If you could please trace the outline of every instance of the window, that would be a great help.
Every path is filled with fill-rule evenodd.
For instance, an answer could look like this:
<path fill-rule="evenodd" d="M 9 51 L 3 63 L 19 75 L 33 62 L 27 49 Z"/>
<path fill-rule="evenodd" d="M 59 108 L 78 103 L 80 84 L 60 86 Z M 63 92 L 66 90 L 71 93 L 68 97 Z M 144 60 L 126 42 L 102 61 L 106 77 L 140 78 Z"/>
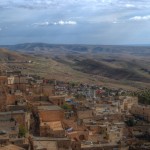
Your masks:
<path fill-rule="evenodd" d="M 15 130 L 16 128 L 15 127 L 11 127 L 11 130 Z"/>

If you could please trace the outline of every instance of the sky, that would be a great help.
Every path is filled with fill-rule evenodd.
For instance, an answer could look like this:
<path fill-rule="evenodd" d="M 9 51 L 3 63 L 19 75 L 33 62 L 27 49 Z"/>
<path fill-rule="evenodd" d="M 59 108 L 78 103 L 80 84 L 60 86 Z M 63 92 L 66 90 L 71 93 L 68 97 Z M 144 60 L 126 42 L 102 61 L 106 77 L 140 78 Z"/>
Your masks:
<path fill-rule="evenodd" d="M 26 43 L 39 42 L 55 44 L 87 44 L 110 45 L 147 44 L 150 44 L 150 0 L 0 0 L 0 45 Z"/>

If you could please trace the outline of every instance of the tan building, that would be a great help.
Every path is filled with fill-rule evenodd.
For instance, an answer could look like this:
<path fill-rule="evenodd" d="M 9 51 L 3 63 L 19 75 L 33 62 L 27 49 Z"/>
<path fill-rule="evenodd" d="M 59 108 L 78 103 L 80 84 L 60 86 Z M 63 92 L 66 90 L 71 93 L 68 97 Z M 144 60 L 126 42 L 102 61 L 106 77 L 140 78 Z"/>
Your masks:
<path fill-rule="evenodd" d="M 121 113 L 123 111 L 127 111 L 131 110 L 132 106 L 136 104 L 138 104 L 138 98 L 136 97 L 130 97 L 128 96 L 126 97 L 122 100 L 120 100 L 120 106 L 119 106 Z"/>
<path fill-rule="evenodd" d="M 54 95 L 54 87 L 53 86 L 45 85 L 41 85 L 35 84 L 35 85 L 27 89 L 29 90 L 29 91 L 35 94 L 50 97 L 48 96 Z"/>
<path fill-rule="evenodd" d="M 64 105 L 65 101 L 65 96 L 50 96 L 49 99 L 50 102 L 55 105 L 62 106 Z"/>
<path fill-rule="evenodd" d="M 88 140 L 88 138 L 89 132 L 87 131 L 71 131 L 73 132 L 69 132 L 68 131 L 67 136 L 73 140 L 77 141 L 81 141 Z"/>
<path fill-rule="evenodd" d="M 58 106 L 54 105 L 50 105 L 52 106 L 38 106 L 37 110 L 38 109 L 39 116 L 41 121 L 44 122 L 60 121 L 62 121 L 64 117 L 64 110 Z"/>
<path fill-rule="evenodd" d="M 38 141 L 34 140 L 33 143 L 33 149 L 36 150 L 58 150 L 57 142 L 55 141 L 40 141 L 36 140 Z"/>
<path fill-rule="evenodd" d="M 6 105 L 14 105 L 16 100 L 16 96 L 13 94 L 9 94 L 9 92 L 6 96 Z"/>
<path fill-rule="evenodd" d="M 25 142 L 25 138 L 20 138 L 19 135 L 19 125 L 15 119 L 11 118 L 10 118 L 6 116 L 7 117 L 0 118 L 0 149 L 2 149 L 1 147 L 2 145 L 4 149 L 5 146 L 5 149 L 9 149 L 11 150 L 12 146 L 11 148 L 10 145 L 7 144 L 9 144 L 13 143 L 12 144 L 22 145 L 26 144 Z M 14 149 L 15 150 L 15 146 Z"/>
<path fill-rule="evenodd" d="M 27 113 L 21 110 L 22 111 L 15 111 L 9 112 L 11 111 L 7 112 L 0 112 L 0 120 L 7 119 L 7 120 L 11 120 L 12 118 L 20 125 L 22 125 L 28 129 L 30 124 L 30 114 Z"/>
<path fill-rule="evenodd" d="M 7 97 L 6 89 L 4 87 L 0 87 L 0 110 L 3 111 L 1 110 L 5 109 L 6 105 L 6 101 Z"/>
<path fill-rule="evenodd" d="M 55 87 L 51 86 L 44 85 L 43 88 L 42 93 L 43 91 L 43 95 L 48 96 L 54 95 L 54 88 Z"/>
<path fill-rule="evenodd" d="M 8 85 L 19 84 L 27 84 L 28 82 L 27 77 L 19 76 L 12 76 L 8 77 Z"/>
<path fill-rule="evenodd" d="M 58 137 L 63 137 L 65 136 L 65 132 L 62 125 L 62 122 L 64 118 L 64 113 L 63 109 L 62 109 L 59 107 L 54 105 L 52 106 L 38 106 L 38 111 L 40 123 L 40 136 Z"/>
<path fill-rule="evenodd" d="M 7 76 L 0 76 L 0 85 L 7 85 Z"/>
<path fill-rule="evenodd" d="M 40 123 L 40 136 L 47 137 L 49 137 L 60 138 L 65 136 L 65 132 L 62 126 L 62 123 L 60 121 L 57 121 L 53 122 L 44 122 Z"/>
<path fill-rule="evenodd" d="M 9 140 L 10 141 L 18 138 L 19 128 L 17 123 L 15 122 L 17 121 L 4 119 L 2 120 L 0 120 L 0 138 L 6 137 L 5 138 L 7 137 Z"/>
<path fill-rule="evenodd" d="M 120 141 L 122 139 L 123 135 L 123 129 L 119 128 L 114 126 L 115 127 L 111 127 L 108 131 L 106 137 L 107 139 L 108 137 L 108 141 L 111 143 L 116 143 Z"/>
<path fill-rule="evenodd" d="M 8 86 L 11 88 L 15 90 L 19 90 L 26 91 L 26 85 L 28 84 L 28 80 L 27 77 L 21 76 L 12 76 L 8 77 Z"/>
<path fill-rule="evenodd" d="M 26 150 L 24 148 L 11 144 L 8 145 L 0 147 L 0 150 Z"/>
<path fill-rule="evenodd" d="M 150 106 L 138 105 L 133 105 L 131 110 L 130 111 L 132 114 L 141 116 L 142 117 L 146 120 L 150 122 Z"/>
<path fill-rule="evenodd" d="M 82 111 L 77 111 L 77 114 L 78 122 L 82 122 L 84 118 L 85 119 L 90 119 L 91 117 L 91 120 L 94 116 L 93 110 L 86 110 Z"/>
<path fill-rule="evenodd" d="M 66 138 L 57 138 L 41 137 L 33 137 L 28 139 L 30 139 L 31 146 L 33 150 L 71 150 L 71 143 L 70 139 Z"/>

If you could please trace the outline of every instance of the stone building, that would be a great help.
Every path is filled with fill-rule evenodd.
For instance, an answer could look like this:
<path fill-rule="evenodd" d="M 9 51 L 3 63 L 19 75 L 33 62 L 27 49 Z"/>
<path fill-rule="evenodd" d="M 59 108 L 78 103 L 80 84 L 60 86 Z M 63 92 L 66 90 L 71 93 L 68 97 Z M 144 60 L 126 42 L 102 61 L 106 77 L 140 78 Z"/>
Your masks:
<path fill-rule="evenodd" d="M 9 77 L 8 78 L 8 85 L 11 89 L 16 90 L 26 91 L 26 85 L 28 84 L 28 80 L 27 77 L 23 76 L 11 76 Z"/>
<path fill-rule="evenodd" d="M 150 122 L 150 106 L 139 105 L 137 104 L 138 105 L 133 105 L 131 110 L 130 111 L 132 114 L 137 115 L 146 120 Z"/>
<path fill-rule="evenodd" d="M 8 82 L 7 77 L 7 76 L 0 76 L 0 85 L 7 85 L 7 80 Z"/>
<path fill-rule="evenodd" d="M 63 125 L 62 125 L 64 117 L 64 113 L 63 109 L 62 109 L 59 107 L 54 105 L 52 106 L 38 106 L 38 107 L 39 121 L 40 125 L 39 123 L 40 136 L 58 137 L 63 137 L 65 136 L 65 132 L 63 128 Z"/>
<path fill-rule="evenodd" d="M 8 145 L 0 147 L 1 150 L 26 150 L 24 148 L 11 144 Z"/>
<path fill-rule="evenodd" d="M 6 103 L 7 95 L 5 87 L 1 86 L 0 89 L 0 110 L 4 110 L 7 104 Z"/>
<path fill-rule="evenodd" d="M 71 143 L 70 139 L 66 138 L 67 137 L 63 138 L 57 138 L 41 137 L 30 137 L 29 139 L 31 144 L 31 148 L 34 150 L 71 150 Z"/>
<path fill-rule="evenodd" d="M 30 123 L 30 114 L 21 110 L 22 111 L 15 111 L 9 112 L 11 111 L 7 112 L 0 112 L 0 120 L 3 120 L 4 118 L 8 120 L 11 120 L 13 118 L 18 124 L 23 126 L 27 128 L 28 130 Z"/>
<path fill-rule="evenodd" d="M 138 98 L 136 97 L 130 97 L 128 96 L 120 100 L 120 105 L 119 106 L 120 112 L 124 111 L 128 111 L 131 110 L 132 106 L 136 104 L 138 104 Z"/>
<path fill-rule="evenodd" d="M 62 106 L 65 104 L 65 96 L 51 96 L 50 95 L 49 100 L 53 105 L 57 105 L 61 107 Z"/>

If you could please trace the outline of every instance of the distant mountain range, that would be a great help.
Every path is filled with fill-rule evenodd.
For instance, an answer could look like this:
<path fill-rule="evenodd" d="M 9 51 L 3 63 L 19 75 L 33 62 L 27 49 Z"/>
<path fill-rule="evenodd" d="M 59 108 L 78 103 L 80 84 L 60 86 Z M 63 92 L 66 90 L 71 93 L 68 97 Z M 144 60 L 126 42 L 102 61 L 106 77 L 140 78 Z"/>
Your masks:
<path fill-rule="evenodd" d="M 8 45 L 1 45 L 0 47 L 4 47 L 8 49 L 13 50 L 31 52 L 39 52 L 39 53 L 47 51 L 66 52 L 84 53 L 90 52 L 91 53 L 115 53 L 113 54 L 123 53 L 137 55 L 150 55 L 150 46 L 122 46 L 104 45 L 63 45 L 55 44 L 37 43 L 24 43 L 26 44 Z"/>
<path fill-rule="evenodd" d="M 8 58 L 14 59 L 14 57 L 10 57 L 12 54 L 16 59 L 20 58 L 31 59 L 36 63 L 27 66 L 28 69 L 24 72 L 32 72 L 37 73 L 43 76 L 68 81 L 76 81 L 93 83 L 109 85 L 120 87 L 121 86 L 125 86 L 137 88 L 146 87 L 150 87 L 150 46 L 128 46 L 94 45 L 59 45 L 55 44 L 35 43 L 24 43 L 26 44 L 8 45 L 0 46 L 0 47 L 4 47 L 10 50 L 10 55 L 5 58 Z M 3 51 L 0 51 L 0 58 L 4 58 Z"/>

